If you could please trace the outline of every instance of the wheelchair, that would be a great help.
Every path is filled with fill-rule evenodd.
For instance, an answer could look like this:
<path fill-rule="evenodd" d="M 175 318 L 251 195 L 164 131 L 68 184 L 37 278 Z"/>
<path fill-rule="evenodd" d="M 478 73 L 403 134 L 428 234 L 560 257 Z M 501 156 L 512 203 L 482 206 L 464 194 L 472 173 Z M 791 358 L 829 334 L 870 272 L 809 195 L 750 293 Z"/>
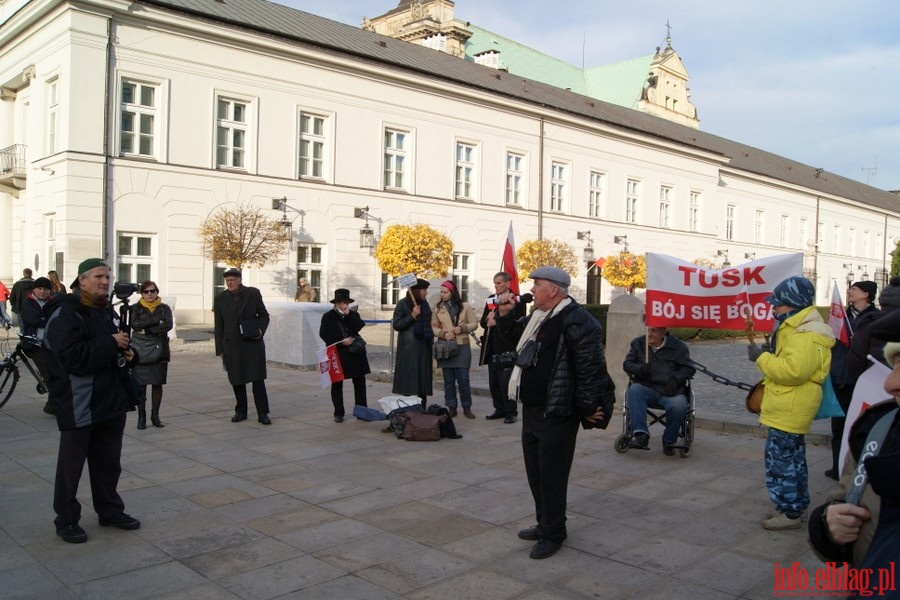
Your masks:
<path fill-rule="evenodd" d="M 692 443 L 694 438 L 695 418 L 695 399 L 690 379 L 686 384 L 685 393 L 688 399 L 688 403 L 683 422 L 679 430 L 679 438 L 682 442 L 671 447 L 677 450 L 682 458 L 686 458 L 690 455 Z M 634 433 L 627 399 L 628 389 L 626 389 L 625 396 L 626 400 L 623 404 L 623 432 L 614 441 L 615 450 L 619 453 L 626 453 L 630 448 L 630 444 Z M 666 415 L 663 408 L 647 406 L 648 428 L 659 422 L 664 427 L 666 423 Z M 630 390 L 631 381 L 628 386 Z"/>

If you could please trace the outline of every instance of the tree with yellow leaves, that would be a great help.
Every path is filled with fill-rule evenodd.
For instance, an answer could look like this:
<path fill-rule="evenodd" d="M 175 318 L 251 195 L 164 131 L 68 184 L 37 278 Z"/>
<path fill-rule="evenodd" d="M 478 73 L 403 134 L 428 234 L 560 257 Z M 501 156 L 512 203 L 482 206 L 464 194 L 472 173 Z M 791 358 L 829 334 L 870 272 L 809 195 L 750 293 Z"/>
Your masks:
<path fill-rule="evenodd" d="M 607 257 L 607 262 L 602 269 L 602 275 L 611 285 L 625 288 L 631 293 L 635 287 L 643 288 L 646 284 L 646 260 L 644 255 L 636 256 L 629 252 L 623 252 L 618 254 Z"/>
<path fill-rule="evenodd" d="M 452 264 L 452 256 L 453 244 L 447 236 L 424 224 L 414 225 L 392 225 L 388 227 L 375 248 L 374 255 L 380 270 L 394 277 L 411 273 L 426 279 L 446 276 Z"/>
<path fill-rule="evenodd" d="M 239 204 L 234 207 L 222 208 L 211 215 L 201 224 L 198 233 L 203 245 L 203 256 L 208 259 L 223 262 L 230 266 L 239 267 L 246 265 L 254 265 L 260 267 L 279 258 L 285 251 L 284 245 L 290 242 L 290 238 L 279 221 L 266 217 L 258 207 L 245 204 Z"/>
<path fill-rule="evenodd" d="M 564 242 L 553 240 L 544 239 L 542 240 L 527 240 L 517 249 L 516 256 L 520 282 L 527 280 L 528 273 L 542 266 L 551 266 L 560 268 L 573 276 L 577 275 L 578 267 L 578 260 L 571 246 Z"/>

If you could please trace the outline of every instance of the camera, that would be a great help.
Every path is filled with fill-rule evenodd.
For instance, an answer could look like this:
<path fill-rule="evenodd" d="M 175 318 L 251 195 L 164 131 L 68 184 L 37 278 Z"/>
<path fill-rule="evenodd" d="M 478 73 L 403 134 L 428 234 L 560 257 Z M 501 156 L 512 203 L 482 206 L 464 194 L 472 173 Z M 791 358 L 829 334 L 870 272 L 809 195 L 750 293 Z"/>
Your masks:
<path fill-rule="evenodd" d="M 113 295 L 120 300 L 126 300 L 132 295 L 140 291 L 140 286 L 136 283 L 126 283 L 116 282 L 113 287 Z"/>
<path fill-rule="evenodd" d="M 503 369 L 510 369 L 515 366 L 517 358 L 517 353 L 514 351 L 509 351 L 493 355 L 491 358 L 491 364 L 494 368 Z"/>

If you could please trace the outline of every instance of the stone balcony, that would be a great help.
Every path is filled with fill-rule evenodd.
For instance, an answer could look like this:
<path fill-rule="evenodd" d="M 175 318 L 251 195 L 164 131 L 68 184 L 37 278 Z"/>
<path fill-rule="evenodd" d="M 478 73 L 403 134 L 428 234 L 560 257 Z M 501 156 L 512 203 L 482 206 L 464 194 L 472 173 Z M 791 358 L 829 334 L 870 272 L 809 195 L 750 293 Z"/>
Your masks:
<path fill-rule="evenodd" d="M 4 148 L 0 149 L 0 191 L 6 192 L 18 197 L 20 191 L 26 188 L 26 146 L 22 144 L 15 144 Z"/>

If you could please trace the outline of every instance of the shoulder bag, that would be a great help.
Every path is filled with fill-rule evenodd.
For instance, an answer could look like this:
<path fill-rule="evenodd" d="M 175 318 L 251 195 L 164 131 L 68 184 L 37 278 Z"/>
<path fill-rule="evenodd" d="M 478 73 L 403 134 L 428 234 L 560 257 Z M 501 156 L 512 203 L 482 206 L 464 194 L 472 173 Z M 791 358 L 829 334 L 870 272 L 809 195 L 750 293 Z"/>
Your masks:
<path fill-rule="evenodd" d="M 362 356 L 366 355 L 366 343 L 364 339 L 357 334 L 349 334 L 341 321 L 337 321 L 343 333 L 344 337 L 351 337 L 352 341 L 350 345 L 346 347 L 346 352 L 351 355 Z"/>
<path fill-rule="evenodd" d="M 749 392 L 745 400 L 745 406 L 747 411 L 754 414 L 760 414 L 762 402 L 764 394 L 764 384 L 762 380 L 753 386 Z"/>
<path fill-rule="evenodd" d="M 443 339 L 438 339 L 434 341 L 433 351 L 434 359 L 443 360 L 456 356 L 459 352 L 459 346 L 456 339 L 449 340 Z M 455 319 L 450 319 L 454 327 L 458 324 L 458 317 Z"/>

